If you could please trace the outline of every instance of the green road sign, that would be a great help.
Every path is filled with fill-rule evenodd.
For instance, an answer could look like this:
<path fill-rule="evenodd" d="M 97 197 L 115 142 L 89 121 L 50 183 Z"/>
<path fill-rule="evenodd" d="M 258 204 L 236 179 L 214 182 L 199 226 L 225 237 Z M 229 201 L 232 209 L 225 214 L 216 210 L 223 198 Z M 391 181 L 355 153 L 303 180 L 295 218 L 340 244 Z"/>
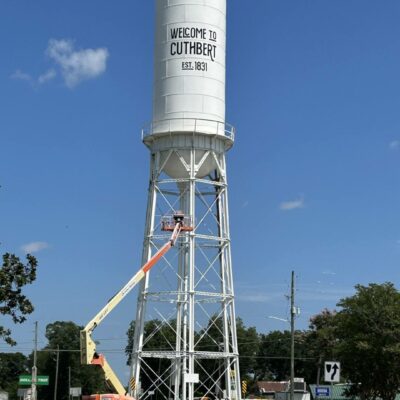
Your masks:
<path fill-rule="evenodd" d="M 20 375 L 19 378 L 19 384 L 22 385 L 31 385 L 32 383 L 32 379 L 31 375 Z M 39 385 L 49 385 L 49 376 L 37 376 L 37 380 L 36 384 Z"/>

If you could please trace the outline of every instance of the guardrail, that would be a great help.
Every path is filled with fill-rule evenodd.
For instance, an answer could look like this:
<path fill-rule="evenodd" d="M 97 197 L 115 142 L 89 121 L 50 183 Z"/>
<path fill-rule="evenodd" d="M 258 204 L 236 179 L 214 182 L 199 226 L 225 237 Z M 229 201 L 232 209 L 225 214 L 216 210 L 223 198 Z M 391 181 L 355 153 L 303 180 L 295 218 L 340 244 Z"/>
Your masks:
<path fill-rule="evenodd" d="M 172 134 L 176 132 L 183 132 L 198 133 L 214 135 L 220 135 L 234 141 L 235 137 L 235 128 L 231 125 L 225 122 L 221 122 L 213 120 L 189 118 L 174 118 L 171 119 L 153 122 L 146 125 L 142 128 L 141 135 L 143 140 L 147 137 L 155 134 L 168 133 Z"/>

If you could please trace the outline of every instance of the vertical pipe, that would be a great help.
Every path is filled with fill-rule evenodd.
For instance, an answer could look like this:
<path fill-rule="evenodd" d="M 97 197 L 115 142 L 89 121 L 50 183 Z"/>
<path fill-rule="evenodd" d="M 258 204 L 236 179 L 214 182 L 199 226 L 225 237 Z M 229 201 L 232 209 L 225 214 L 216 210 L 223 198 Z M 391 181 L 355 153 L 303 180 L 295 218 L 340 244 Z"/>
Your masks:
<path fill-rule="evenodd" d="M 195 275 L 195 235 L 193 232 L 189 232 L 190 241 L 189 248 L 189 301 L 189 339 L 188 348 L 189 354 L 188 371 L 189 375 L 194 373 L 194 341 L 195 305 L 194 283 Z M 195 198 L 196 192 L 195 169 L 195 150 L 193 147 L 191 150 L 190 170 L 189 209 L 190 215 L 193 221 L 195 220 Z M 187 398 L 189 400 L 194 400 L 194 382 L 189 382 Z"/>
<path fill-rule="evenodd" d="M 185 399 L 187 398 L 187 385 L 185 382 L 185 375 L 188 371 L 188 366 L 189 362 L 188 357 L 188 311 L 188 301 L 189 303 L 188 295 L 189 275 L 190 243 L 190 239 L 189 235 L 186 235 L 185 242 L 184 260 L 183 271 L 184 275 L 183 286 L 184 295 L 183 316 L 182 327 L 183 334 L 182 341 L 183 339 L 182 347 L 184 350 L 184 356 L 182 362 L 182 376 L 183 380 L 182 385 L 182 398 Z M 191 195 L 190 180 L 188 182 L 185 197 L 185 214 L 191 216 L 193 220 L 194 216 L 190 214 Z"/>
<path fill-rule="evenodd" d="M 177 288 L 178 292 L 177 299 L 177 306 L 176 329 L 177 334 L 176 341 L 176 354 L 180 356 L 175 361 L 174 396 L 175 400 L 179 400 L 180 396 L 180 391 L 179 389 L 181 384 L 182 370 L 186 372 L 186 366 L 185 357 L 182 357 L 182 353 L 186 351 L 186 328 L 185 317 L 187 300 L 184 294 L 188 291 L 186 290 L 187 262 L 187 252 L 188 238 L 186 234 L 180 243 L 176 243 L 179 248 L 178 273 L 178 283 Z M 178 183 L 179 194 L 180 198 L 180 209 L 185 213 L 183 214 L 188 215 L 187 202 L 187 183 Z"/>

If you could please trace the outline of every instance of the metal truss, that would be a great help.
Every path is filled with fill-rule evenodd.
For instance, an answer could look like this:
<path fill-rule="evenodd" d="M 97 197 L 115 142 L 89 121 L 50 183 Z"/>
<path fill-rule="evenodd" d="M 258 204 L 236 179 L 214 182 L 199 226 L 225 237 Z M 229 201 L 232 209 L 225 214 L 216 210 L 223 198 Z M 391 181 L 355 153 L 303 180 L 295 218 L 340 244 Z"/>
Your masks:
<path fill-rule="evenodd" d="M 180 146 L 171 139 L 170 144 L 162 146 L 153 137 L 149 146 L 151 153 L 151 168 L 143 252 L 143 262 L 147 261 L 163 244 L 169 238 L 160 229 L 162 219 L 178 210 L 182 210 L 194 226 L 193 231 L 181 233 L 174 248 L 150 271 L 142 282 L 139 291 L 132 356 L 131 375 L 136 384 L 129 393 L 139 399 L 145 399 L 151 395 L 153 400 L 193 400 L 197 397 L 224 398 L 240 400 L 240 383 L 231 257 L 225 151 L 220 151 L 224 146 L 219 143 L 204 150 L 193 146 Z M 175 179 L 167 175 L 172 163 L 180 176 Z M 203 176 L 198 172 L 207 170 L 207 175 Z"/>

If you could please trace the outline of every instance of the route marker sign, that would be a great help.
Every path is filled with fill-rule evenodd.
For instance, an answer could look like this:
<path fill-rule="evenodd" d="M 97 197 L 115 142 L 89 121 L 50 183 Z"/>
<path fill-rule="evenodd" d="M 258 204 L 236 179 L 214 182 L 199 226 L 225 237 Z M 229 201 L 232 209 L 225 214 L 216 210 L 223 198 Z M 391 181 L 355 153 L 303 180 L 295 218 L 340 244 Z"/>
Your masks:
<path fill-rule="evenodd" d="M 325 373 L 325 382 L 340 382 L 340 362 L 332 361 L 328 361 L 324 363 L 326 364 L 324 369 Z"/>

